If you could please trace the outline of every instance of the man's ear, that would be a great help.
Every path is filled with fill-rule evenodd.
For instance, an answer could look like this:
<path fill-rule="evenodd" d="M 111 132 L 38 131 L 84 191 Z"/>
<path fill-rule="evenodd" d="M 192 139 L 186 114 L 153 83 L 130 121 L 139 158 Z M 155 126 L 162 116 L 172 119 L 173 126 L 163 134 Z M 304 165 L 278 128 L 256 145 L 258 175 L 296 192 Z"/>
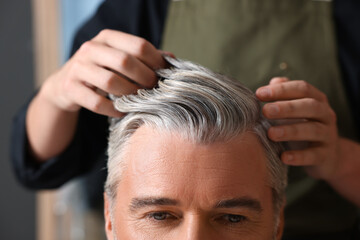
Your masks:
<path fill-rule="evenodd" d="M 279 222 L 277 228 L 276 238 L 277 240 L 281 240 L 282 238 L 283 233 L 285 224 L 284 213 L 285 206 L 286 204 L 286 200 L 284 200 L 284 203 L 282 207 L 281 208 L 279 215 Z"/>
<path fill-rule="evenodd" d="M 105 229 L 106 235 L 108 240 L 112 240 L 114 239 L 113 232 L 113 228 L 111 214 L 111 201 L 108 197 L 106 193 L 104 193 L 104 209 L 105 225 Z"/>

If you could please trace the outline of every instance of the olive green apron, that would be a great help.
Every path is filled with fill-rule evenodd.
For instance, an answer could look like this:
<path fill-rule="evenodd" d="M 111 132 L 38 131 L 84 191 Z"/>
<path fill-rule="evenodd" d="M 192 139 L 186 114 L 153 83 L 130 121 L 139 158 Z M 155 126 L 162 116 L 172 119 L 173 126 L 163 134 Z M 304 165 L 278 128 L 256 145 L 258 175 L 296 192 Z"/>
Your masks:
<path fill-rule="evenodd" d="M 234 77 L 253 90 L 268 83 L 273 76 L 285 76 L 291 79 L 303 79 L 314 85 L 326 94 L 338 117 L 339 134 L 346 137 L 354 138 L 354 127 L 341 78 L 338 64 L 331 1 L 297 0 L 185 0 L 181 1 L 172 1 L 169 6 L 168 15 L 162 42 L 162 49 L 173 52 L 178 58 L 184 58 L 201 64 L 211 69 Z M 324 182 L 312 179 L 305 174 L 302 168 L 291 167 L 289 171 L 289 185 L 287 193 L 286 222 L 285 235 L 295 235 L 325 233 L 341 231 L 351 228 L 354 224 L 356 217 L 356 209 L 337 194 Z"/>

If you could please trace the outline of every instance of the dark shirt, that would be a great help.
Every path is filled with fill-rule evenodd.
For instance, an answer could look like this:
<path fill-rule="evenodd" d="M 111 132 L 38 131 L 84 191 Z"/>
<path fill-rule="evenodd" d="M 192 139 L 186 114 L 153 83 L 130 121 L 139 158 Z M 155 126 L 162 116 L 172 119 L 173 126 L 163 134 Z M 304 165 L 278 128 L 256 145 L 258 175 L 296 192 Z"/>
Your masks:
<path fill-rule="evenodd" d="M 351 105 L 352 112 L 356 123 L 360 123 L 360 29 L 360 1 L 356 0 L 334 0 L 334 18 L 336 29 L 336 34 L 338 45 L 338 53 L 340 68 L 341 66 L 342 75 L 348 98 Z M 359 130 L 358 136 L 360 136 L 360 127 Z"/>

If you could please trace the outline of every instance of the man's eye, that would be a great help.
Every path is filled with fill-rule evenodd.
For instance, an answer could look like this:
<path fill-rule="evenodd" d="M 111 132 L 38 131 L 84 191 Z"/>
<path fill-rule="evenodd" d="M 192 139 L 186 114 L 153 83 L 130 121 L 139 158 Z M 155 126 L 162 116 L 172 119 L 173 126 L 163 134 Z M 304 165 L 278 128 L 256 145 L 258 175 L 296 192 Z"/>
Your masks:
<path fill-rule="evenodd" d="M 233 223 L 237 223 L 241 221 L 245 220 L 245 217 L 240 215 L 235 215 L 229 214 L 231 215 L 227 215 L 226 218 L 227 218 L 229 222 Z"/>
<path fill-rule="evenodd" d="M 174 218 L 175 217 L 170 214 L 166 212 L 153 212 L 155 213 L 150 213 L 149 216 L 149 218 L 153 219 L 157 221 L 162 221 L 170 218 Z"/>
<path fill-rule="evenodd" d="M 242 215 L 226 214 L 227 215 L 223 215 L 222 218 L 225 221 L 231 224 L 241 223 L 242 222 L 246 220 L 246 217 L 242 216 Z"/>

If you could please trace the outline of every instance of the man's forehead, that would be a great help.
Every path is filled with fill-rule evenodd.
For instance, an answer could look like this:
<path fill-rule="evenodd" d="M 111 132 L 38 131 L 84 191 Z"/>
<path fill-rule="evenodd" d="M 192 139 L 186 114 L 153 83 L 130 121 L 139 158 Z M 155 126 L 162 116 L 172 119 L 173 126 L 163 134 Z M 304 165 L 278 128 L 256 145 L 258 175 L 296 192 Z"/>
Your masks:
<path fill-rule="evenodd" d="M 191 150 L 202 151 L 206 152 L 210 149 L 215 149 L 220 150 L 223 152 L 234 152 L 234 149 L 242 149 L 244 148 L 251 152 L 261 149 L 263 153 L 263 148 L 255 134 L 251 132 L 245 132 L 225 141 L 216 141 L 208 143 L 198 143 L 186 137 L 186 135 L 177 130 L 171 131 L 144 125 L 137 129 L 128 141 L 124 150 L 126 154 L 135 153 L 134 149 L 140 147 L 147 150 L 177 150 L 177 152 L 190 152 Z"/>
<path fill-rule="evenodd" d="M 131 161 L 132 165 L 136 165 L 149 167 L 153 164 L 164 164 L 170 167 L 173 165 L 186 164 L 184 163 L 199 165 L 204 161 L 206 166 L 216 165 L 227 166 L 243 164 L 260 167 L 266 165 L 266 157 L 262 146 L 256 135 L 250 132 L 246 132 L 224 142 L 219 141 L 212 143 L 196 143 L 191 140 L 184 138 L 178 131 L 168 131 L 160 130 L 146 126 L 138 128 L 131 137 L 123 150 L 123 157 L 126 162 Z"/>
<path fill-rule="evenodd" d="M 267 172 L 265 155 L 259 142 L 254 134 L 246 133 L 225 143 L 201 144 L 196 144 L 181 138 L 180 134 L 172 133 L 168 133 L 147 127 L 141 127 L 134 134 L 126 148 L 123 157 L 127 167 L 122 177 L 128 176 L 131 181 L 138 185 L 139 192 L 143 187 L 144 192 L 151 191 L 161 191 L 165 192 L 175 187 L 183 188 L 183 191 L 195 191 L 205 189 L 209 192 L 232 192 L 235 186 L 237 190 L 246 189 L 255 183 L 259 185 L 265 185 Z M 196 184 L 196 186 L 188 187 L 187 184 Z"/>
<path fill-rule="evenodd" d="M 190 139 L 184 138 L 180 132 L 176 131 L 159 130 L 148 126 L 142 126 L 135 131 L 128 141 L 123 150 L 124 158 L 129 159 L 139 158 L 149 160 L 156 160 L 158 155 L 159 160 L 163 160 L 164 157 L 169 157 L 171 162 L 177 157 L 191 156 L 197 158 L 202 156 L 200 155 L 210 153 L 221 158 L 221 155 L 232 155 L 234 159 L 240 156 L 236 154 L 240 152 L 244 155 L 244 161 L 247 155 L 259 155 L 259 152 L 264 157 L 262 147 L 256 136 L 249 132 L 241 134 L 227 141 L 217 141 L 213 143 L 196 143 Z M 183 159 L 184 162 L 187 159 Z M 222 162 L 223 165 L 226 162 Z M 224 159 L 219 159 L 220 161 Z"/>

